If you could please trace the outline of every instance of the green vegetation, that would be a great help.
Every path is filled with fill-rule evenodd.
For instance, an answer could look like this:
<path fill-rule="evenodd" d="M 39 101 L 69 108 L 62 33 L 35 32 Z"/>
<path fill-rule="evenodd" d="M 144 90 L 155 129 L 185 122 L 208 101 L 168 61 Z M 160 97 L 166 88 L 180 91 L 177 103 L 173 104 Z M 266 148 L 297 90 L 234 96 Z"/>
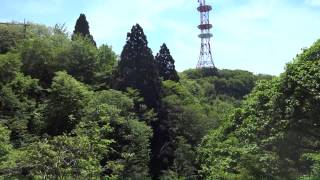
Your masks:
<path fill-rule="evenodd" d="M 73 35 L 70 37 L 63 26 L 57 25 L 53 28 L 31 23 L 25 34 L 21 26 L 0 25 L 0 176 L 4 178 L 66 179 L 71 178 L 82 179 L 90 177 L 94 179 L 230 179 L 318 179 L 320 175 L 320 143 L 319 139 L 320 77 L 320 40 L 295 58 L 292 63 L 288 64 L 285 72 L 280 76 L 256 75 L 243 70 L 191 69 L 177 74 L 173 59 L 166 44 L 162 45 L 159 53 L 154 57 L 141 26 L 136 23 L 127 36 L 126 43 L 119 58 L 108 45 L 96 46 L 90 31 L 85 15 L 81 14 L 77 21 Z"/>
<path fill-rule="evenodd" d="M 198 157 L 201 163 L 201 172 L 204 177 L 214 179 L 299 179 L 318 179 L 320 174 L 319 167 L 319 137 L 317 132 L 319 132 L 319 83 L 320 41 L 317 41 L 313 46 L 297 56 L 293 62 L 287 65 L 286 71 L 280 77 L 276 77 L 268 81 L 262 81 L 255 87 L 253 91 L 243 102 L 240 108 L 236 109 L 234 113 L 217 129 L 213 131 L 203 139 L 199 152 Z"/>
<path fill-rule="evenodd" d="M 92 35 L 90 33 L 88 20 L 87 22 L 85 14 L 80 14 L 80 15 L 76 22 L 75 29 L 72 36 L 72 40 L 77 39 L 77 36 L 79 36 L 83 37 L 88 38 L 89 41 L 95 46 L 96 46 L 96 42 L 94 40 Z"/>

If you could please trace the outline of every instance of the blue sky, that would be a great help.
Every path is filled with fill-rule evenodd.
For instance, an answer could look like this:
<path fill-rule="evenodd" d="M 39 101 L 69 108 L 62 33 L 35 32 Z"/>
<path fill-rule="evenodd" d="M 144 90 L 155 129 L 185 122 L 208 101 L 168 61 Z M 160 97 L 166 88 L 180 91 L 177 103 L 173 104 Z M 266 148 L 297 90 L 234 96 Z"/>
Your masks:
<path fill-rule="evenodd" d="M 201 41 L 197 37 L 199 31 L 196 27 L 199 23 L 199 14 L 196 10 L 198 0 L 67 0 L 1 0 L 0 15 L 0 21 L 23 21 L 24 18 L 30 21 L 51 26 L 65 23 L 69 31 L 73 32 L 74 24 L 80 13 L 85 13 L 89 22 L 92 34 L 98 43 L 111 45 L 116 53 L 120 54 L 126 39 L 126 34 L 131 28 L 133 24 L 138 23 L 143 27 L 154 54 L 156 54 L 163 42 L 167 43 L 176 61 L 176 66 L 179 71 L 195 67 L 197 63 Z M 222 69 L 242 69 L 251 71 L 255 73 L 263 73 L 277 75 L 284 71 L 285 64 L 291 61 L 301 49 L 309 46 L 320 37 L 320 0 L 207 0 L 207 3 L 214 7 L 210 17 L 214 25 L 212 42 L 215 66 Z"/>

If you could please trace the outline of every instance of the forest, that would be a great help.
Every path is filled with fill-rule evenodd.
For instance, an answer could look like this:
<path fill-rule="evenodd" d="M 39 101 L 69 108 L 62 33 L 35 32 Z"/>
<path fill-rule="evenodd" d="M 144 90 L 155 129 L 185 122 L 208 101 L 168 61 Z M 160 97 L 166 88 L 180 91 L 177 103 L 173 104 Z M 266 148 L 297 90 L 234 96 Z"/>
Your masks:
<path fill-rule="evenodd" d="M 98 46 L 90 32 L 89 23 L 82 13 L 75 23 L 74 31 L 70 34 L 62 24 L 53 27 L 32 23 L 25 29 L 16 25 L 0 25 L 0 179 L 95 179 L 126 180 L 194 180 L 198 179 L 219 180 L 318 180 L 320 176 L 320 39 L 294 57 L 293 61 L 287 64 L 284 72 L 279 76 L 252 73 L 244 70 L 210 69 L 190 69 L 183 72 L 176 72 L 174 58 L 166 44 L 159 45 L 160 51 L 154 55 L 148 44 L 147 36 L 139 24 L 135 24 L 124 39 L 125 44 L 120 55 L 116 54 L 110 45 L 104 44 Z"/>

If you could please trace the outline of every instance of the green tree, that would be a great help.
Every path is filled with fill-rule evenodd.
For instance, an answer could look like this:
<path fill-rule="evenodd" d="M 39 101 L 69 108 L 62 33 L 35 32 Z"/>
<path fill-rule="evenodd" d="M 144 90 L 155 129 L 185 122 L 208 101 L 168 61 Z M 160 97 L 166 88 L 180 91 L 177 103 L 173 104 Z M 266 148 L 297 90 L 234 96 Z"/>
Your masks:
<path fill-rule="evenodd" d="M 118 58 L 115 52 L 113 52 L 112 47 L 105 45 L 103 45 L 99 47 L 97 57 L 97 62 L 96 75 L 95 73 L 97 86 L 96 88 L 100 89 L 104 89 L 109 88 L 112 86 L 113 77 L 114 75 L 114 70 L 117 68 L 115 67 L 117 64 L 117 58 Z"/>
<path fill-rule="evenodd" d="M 211 126 L 213 120 L 209 120 L 199 100 L 193 96 L 191 94 L 182 84 L 171 81 L 163 81 L 163 95 L 161 109 L 159 113 L 159 120 L 155 122 L 157 133 L 157 137 L 154 141 L 154 161 L 158 163 L 153 168 L 153 172 L 155 176 L 161 176 L 165 172 L 173 171 L 182 177 L 196 178 L 197 174 L 196 170 L 197 164 L 195 160 L 196 153 L 195 152 L 195 147 L 200 143 L 201 139 L 213 126 Z M 187 169 L 191 171 L 186 172 L 182 172 Z M 183 157 L 188 157 L 188 159 L 183 160 Z"/>
<path fill-rule="evenodd" d="M 177 174 L 181 177 L 183 177 L 187 179 L 197 179 L 198 177 L 196 171 L 197 173 L 197 166 L 196 155 L 194 147 L 188 143 L 186 139 L 180 136 L 176 138 L 177 147 L 174 153 L 175 159 L 174 159 L 172 167 L 169 169 L 171 169 Z"/>
<path fill-rule="evenodd" d="M 174 60 L 170 53 L 169 49 L 167 48 L 166 44 L 163 44 L 159 52 L 156 56 L 155 59 L 157 63 L 159 71 L 159 76 L 163 78 L 163 80 L 171 80 L 177 82 L 179 81 L 179 77 L 175 69 Z"/>
<path fill-rule="evenodd" d="M 149 108 L 153 108 L 157 109 L 159 107 L 160 93 L 160 85 L 159 76 L 155 61 L 151 50 L 148 46 L 148 43 L 145 35 L 140 25 L 136 23 L 136 25 L 132 27 L 131 32 L 127 36 L 127 41 L 125 45 L 121 54 L 121 59 L 118 66 L 117 88 L 125 91 L 128 87 L 139 90 L 141 94 L 144 99 L 145 103 Z"/>
<path fill-rule="evenodd" d="M 95 78 L 97 69 L 102 67 L 97 66 L 103 64 L 98 64 L 97 55 L 98 57 L 98 50 L 90 43 L 84 39 L 83 38 L 79 38 L 69 43 L 65 50 L 60 53 L 57 58 L 58 66 L 62 66 L 64 71 L 65 70 L 71 75 L 77 79 L 77 80 L 87 84 L 91 84 L 91 85 L 95 83 Z"/>
<path fill-rule="evenodd" d="M 20 48 L 19 51 L 21 55 L 22 59 L 22 72 L 27 75 L 29 75 L 34 78 L 39 79 L 41 86 L 46 88 L 50 86 L 53 77 L 55 72 L 61 69 L 57 64 L 55 60 L 55 52 L 58 48 L 55 48 L 54 44 L 50 38 L 34 38 L 36 39 L 31 39 L 24 42 Z M 64 47 L 61 43 L 60 46 Z"/>
<path fill-rule="evenodd" d="M 41 90 L 38 84 L 38 81 L 29 77 L 26 77 L 21 74 L 17 74 L 19 75 L 11 82 L 5 86 L 4 85 L 0 91 L 1 95 L 0 100 L 1 107 L 0 108 L 1 116 L 0 114 L 1 121 L 5 123 L 12 132 L 11 135 L 11 139 L 15 146 L 24 146 L 27 142 L 33 141 L 32 134 L 36 131 L 41 129 L 41 121 L 38 126 L 30 127 L 30 125 L 36 121 L 41 119 L 37 118 L 38 115 L 41 116 L 41 111 L 39 111 L 41 104 L 36 102 L 37 98 L 41 92 Z"/>
<path fill-rule="evenodd" d="M 318 122 L 319 116 L 318 110 L 320 106 L 320 102 L 318 97 L 319 89 L 319 66 L 320 58 L 319 54 L 320 50 L 320 41 L 317 41 L 315 44 L 301 54 L 297 56 L 293 63 L 288 64 L 285 72 L 281 76 L 270 81 L 262 81 L 246 99 L 243 104 L 230 118 L 222 127 L 214 131 L 205 138 L 200 149 L 200 153 L 199 157 L 202 164 L 202 171 L 207 178 L 223 178 L 225 174 L 231 179 L 236 179 L 240 177 L 251 177 L 255 179 L 267 178 L 268 179 L 296 179 L 303 174 L 317 174 L 318 163 L 317 159 L 317 155 L 319 151 L 319 138 L 317 134 L 319 130 Z"/>
<path fill-rule="evenodd" d="M 137 89 L 143 98 L 145 104 L 148 108 L 152 108 L 156 111 L 159 109 L 161 92 L 160 89 L 160 82 L 159 78 L 158 69 L 151 50 L 148 46 L 147 40 L 142 28 L 137 24 L 131 28 L 131 32 L 127 36 L 127 41 L 121 54 L 121 59 L 118 66 L 117 71 L 117 78 L 115 86 L 120 90 L 125 91 L 129 88 Z M 157 160 L 157 151 L 159 151 L 157 143 L 157 139 L 161 138 L 158 128 L 157 123 L 153 121 L 152 125 L 154 133 L 151 145 L 152 149 L 151 170 L 153 172 L 158 163 Z M 157 176 L 153 173 L 151 174 Z"/>
<path fill-rule="evenodd" d="M 81 36 L 88 39 L 94 46 L 96 46 L 96 42 L 94 41 L 93 37 L 90 33 L 89 26 L 89 24 L 86 18 L 85 14 L 80 14 L 80 15 L 76 22 L 74 32 L 73 30 L 72 40 L 77 39 L 77 36 Z"/>
<path fill-rule="evenodd" d="M 124 178 L 138 178 L 147 177 L 149 173 L 148 167 L 150 159 L 150 141 L 152 134 L 151 128 L 144 122 L 139 121 L 133 112 L 134 108 L 133 100 L 122 93 L 114 90 L 105 91 L 97 92 L 88 105 L 86 109 L 86 115 L 84 119 L 90 120 L 101 124 L 101 122 L 109 122 L 113 130 L 111 133 L 104 134 L 110 139 L 114 139 L 114 143 L 111 144 L 112 152 L 102 160 L 102 165 L 108 169 L 104 172 L 108 175 L 117 175 Z M 114 169 L 115 164 L 123 168 L 119 169 Z"/>
<path fill-rule="evenodd" d="M 22 64 L 20 59 L 19 59 L 18 55 L 9 53 L 9 54 L 4 55 L 0 55 L 0 84 L 3 85 L 9 82 L 10 82 L 16 77 L 20 70 Z"/>
<path fill-rule="evenodd" d="M 0 54 L 7 53 L 8 51 L 13 49 L 16 48 L 17 44 L 24 38 L 23 28 L 21 26 L 12 24 L 10 25 L 0 25 Z"/>
<path fill-rule="evenodd" d="M 40 93 L 40 88 L 37 80 L 31 78 L 20 73 L 21 61 L 17 54 L 8 53 L 5 55 L 0 55 L 0 67 L 1 71 L 0 76 L 0 122 L 5 123 L 12 133 L 11 134 L 11 140 L 15 146 L 21 146 L 28 141 L 32 141 L 30 136 L 31 130 L 29 127 L 29 123 L 30 123 L 37 118 L 34 118 L 34 114 L 37 110 L 37 105 L 36 100 Z"/>
<path fill-rule="evenodd" d="M 51 35 L 47 37 L 36 37 L 25 41 L 20 47 L 19 51 L 21 54 L 23 66 L 22 67 L 22 71 L 26 74 L 40 80 L 40 84 L 45 88 L 50 87 L 53 77 L 57 71 L 66 71 L 78 80 L 91 85 L 95 85 L 100 83 L 104 80 L 100 76 L 104 77 L 106 80 L 110 73 L 112 66 L 115 62 L 115 58 L 112 50 L 105 46 L 101 46 L 99 50 L 93 46 L 90 42 L 81 37 L 80 37 L 71 42 L 64 34 L 58 33 L 55 35 Z M 108 69 L 102 69 L 104 68 L 110 68 Z"/>
<path fill-rule="evenodd" d="M 63 133 L 67 133 L 72 131 L 79 122 L 83 114 L 83 108 L 85 107 L 92 95 L 92 92 L 83 84 L 74 79 L 73 77 L 64 72 L 58 72 L 54 78 L 51 87 L 51 91 L 50 95 L 48 99 L 48 104 L 46 109 L 47 121 L 47 132 L 51 135 L 59 135 Z"/>
<path fill-rule="evenodd" d="M 237 179 L 241 178 L 262 179 L 274 179 L 281 178 L 285 174 L 285 178 L 290 178 L 291 167 L 286 164 L 286 160 L 281 158 L 277 151 L 270 150 L 277 146 L 284 134 L 284 122 L 279 121 L 274 118 L 275 113 L 272 109 L 274 106 L 274 100 L 281 96 L 278 92 L 279 82 L 279 78 L 270 81 L 264 81 L 258 84 L 252 93 L 246 98 L 241 107 L 234 112 L 217 130 L 215 130 L 203 139 L 202 145 L 199 149 L 199 158 L 202 165 L 202 172 L 206 178 L 227 179 Z"/>
<path fill-rule="evenodd" d="M 81 122 L 73 132 L 67 136 L 68 135 L 57 136 L 49 140 L 46 139 L 42 141 L 34 143 L 27 147 L 24 151 L 26 157 L 21 157 L 19 161 L 20 166 L 32 177 L 47 178 L 74 178 L 97 177 L 101 176 L 104 168 L 100 165 L 100 161 L 110 152 L 110 145 L 113 141 L 106 138 L 105 134 L 111 131 L 111 129 L 108 123 L 100 124 L 97 122 L 89 121 L 87 122 Z"/>
<path fill-rule="evenodd" d="M 1 124 L 0 125 L 0 175 L 8 173 L 8 168 L 11 167 L 9 166 L 14 167 L 16 162 L 12 161 L 13 159 L 12 155 L 14 150 L 13 147 L 10 142 L 10 132 L 6 127 Z"/>
<path fill-rule="evenodd" d="M 252 91 L 255 86 L 256 82 L 263 80 L 268 80 L 272 79 L 272 76 L 264 75 L 255 75 L 251 72 L 240 70 L 228 70 L 222 69 L 224 70 L 215 69 L 215 73 L 209 73 L 204 69 L 197 69 L 195 70 L 191 69 L 183 72 L 181 75 L 183 79 L 192 80 L 196 81 L 202 88 L 205 92 L 202 98 L 207 97 L 207 103 L 217 98 L 217 96 L 230 99 L 241 100 Z"/>

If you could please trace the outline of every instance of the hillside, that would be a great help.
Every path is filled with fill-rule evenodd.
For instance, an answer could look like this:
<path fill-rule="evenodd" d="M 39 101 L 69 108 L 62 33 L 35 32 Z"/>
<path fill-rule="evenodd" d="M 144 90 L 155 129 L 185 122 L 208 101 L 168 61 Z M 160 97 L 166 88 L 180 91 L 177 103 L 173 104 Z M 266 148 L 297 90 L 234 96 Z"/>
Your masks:
<path fill-rule="evenodd" d="M 32 24 L 25 33 L 21 27 L 0 25 L 0 177 L 68 178 L 79 178 L 92 177 L 110 179 L 298 179 L 311 179 L 319 176 L 319 138 L 317 134 L 319 127 L 319 79 L 320 45 L 319 41 L 297 57 L 280 77 L 274 77 L 267 75 L 256 75 L 244 70 L 192 69 L 179 73 L 175 71 L 174 58 L 170 53 L 169 47 L 163 44 L 159 53 L 154 56 L 141 26 L 136 23 L 127 35 L 127 40 L 120 55 L 115 54 L 111 47 L 104 44 L 97 47 L 84 15 L 81 15 L 76 24 L 74 33 L 70 36 L 63 26 L 47 27 L 42 25 Z"/>
<path fill-rule="evenodd" d="M 213 179 L 314 179 L 320 178 L 319 163 L 319 137 L 317 132 L 319 132 L 319 74 L 320 50 L 320 41 L 318 40 L 313 46 L 307 49 L 301 54 L 298 55 L 293 62 L 287 65 L 286 70 L 283 74 L 268 81 L 263 81 L 258 84 L 250 95 L 245 99 L 240 108 L 237 108 L 232 115 L 223 122 L 219 128 L 214 130 L 205 137 L 199 150 L 200 164 L 202 164 L 201 171 L 206 178 Z"/>

